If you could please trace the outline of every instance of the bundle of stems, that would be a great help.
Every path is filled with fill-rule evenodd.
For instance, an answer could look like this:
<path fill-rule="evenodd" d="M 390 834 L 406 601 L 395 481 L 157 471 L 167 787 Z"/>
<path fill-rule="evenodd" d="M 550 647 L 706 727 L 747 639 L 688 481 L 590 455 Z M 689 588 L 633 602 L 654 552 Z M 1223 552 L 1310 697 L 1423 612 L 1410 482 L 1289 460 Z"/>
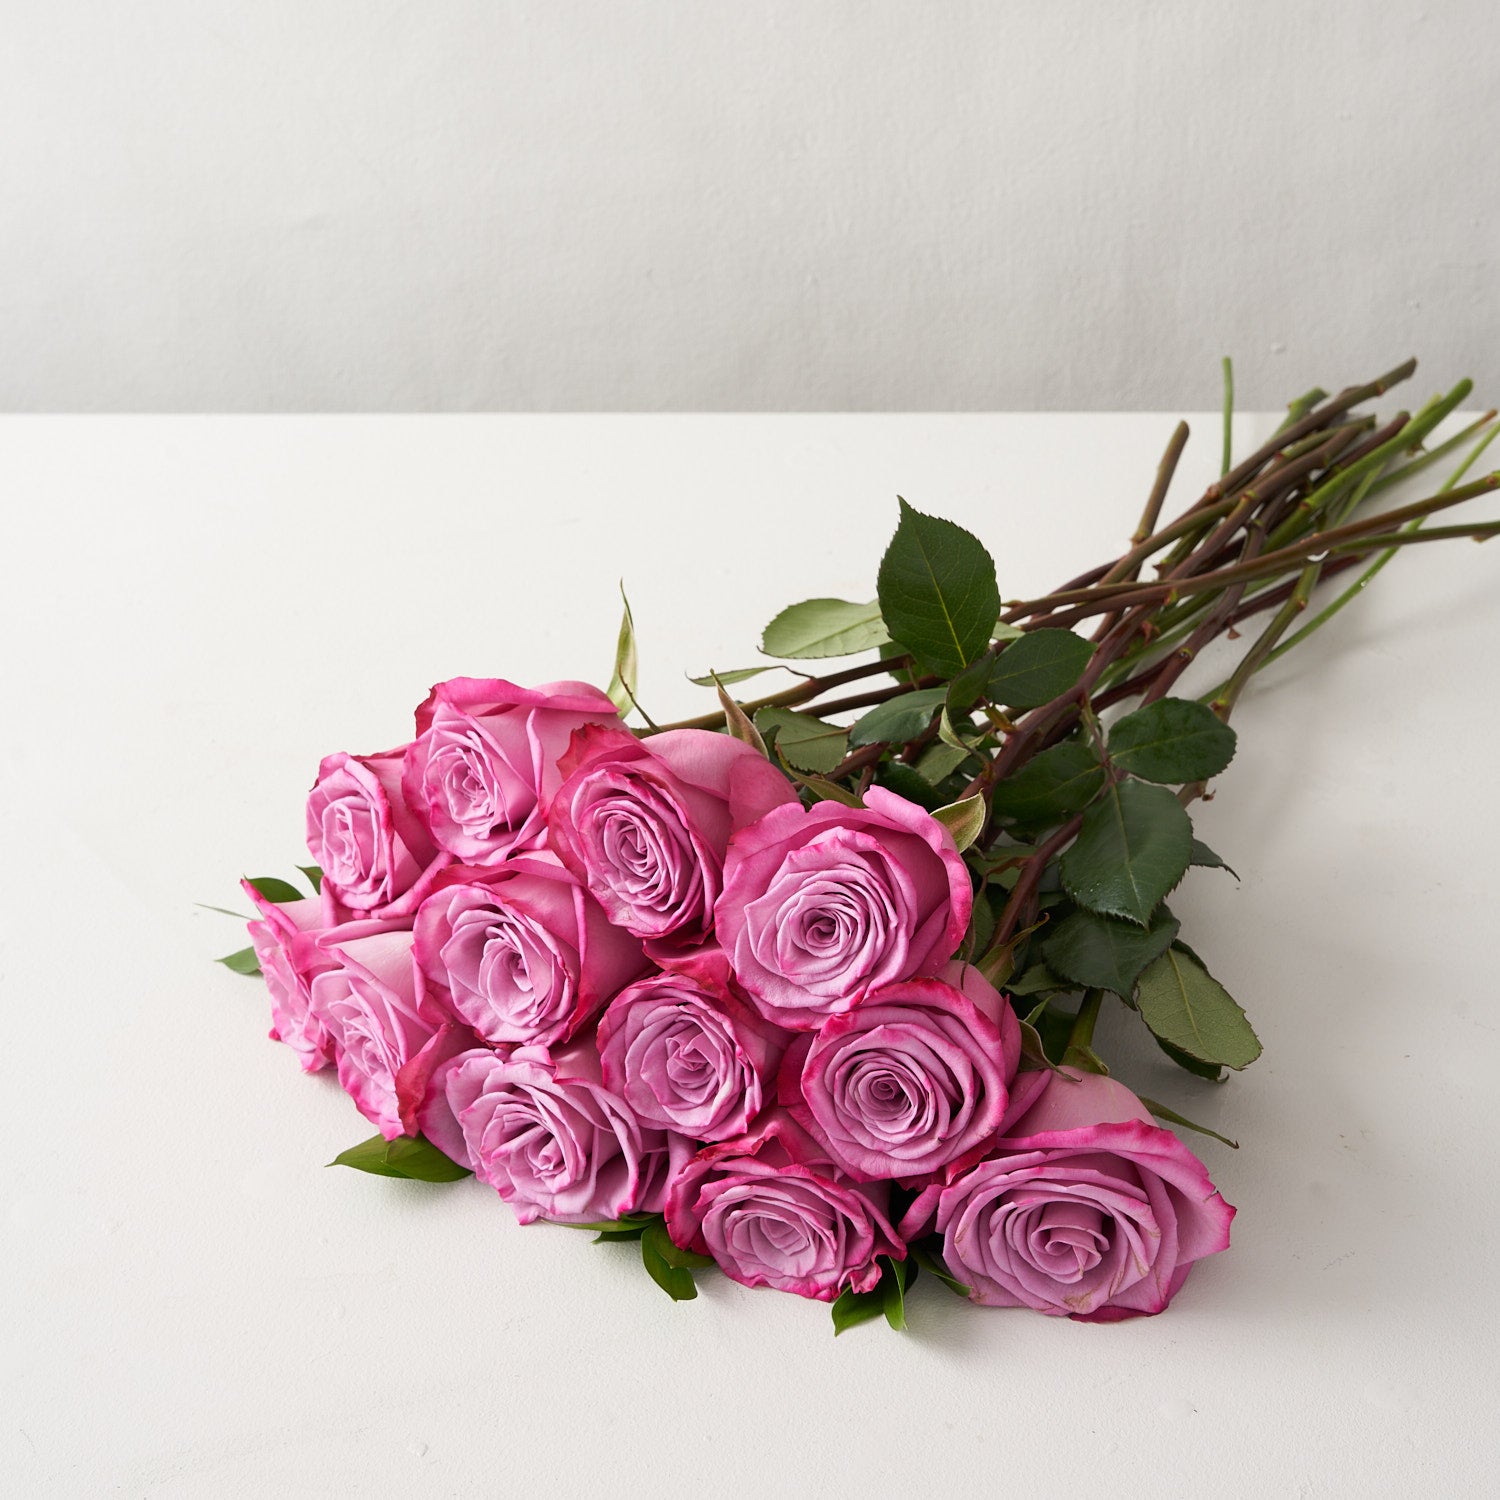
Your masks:
<path fill-rule="evenodd" d="M 980 704 L 989 726 L 983 766 L 964 790 L 984 798 L 1038 755 L 1120 703 L 1150 704 L 1165 696 L 1210 643 L 1222 637 L 1247 643 L 1230 675 L 1199 699 L 1227 722 L 1251 678 L 1338 613 L 1402 547 L 1460 537 L 1484 540 L 1500 531 L 1500 520 L 1428 526 L 1428 519 L 1500 487 L 1500 471 L 1466 478 L 1498 430 L 1491 410 L 1431 447 L 1425 442 L 1471 393 L 1467 379 L 1419 407 L 1382 420 L 1359 409 L 1413 375 L 1417 361 L 1409 360 L 1374 380 L 1330 396 L 1317 388 L 1293 401 L 1275 435 L 1246 457 L 1231 463 L 1232 372 L 1225 360 L 1222 475 L 1177 518 L 1163 525 L 1160 518 L 1189 432 L 1179 423 L 1165 450 L 1128 549 L 1043 596 L 1004 602 L 995 653 L 1018 631 L 1082 627 L 1094 646 L 1085 672 L 1064 694 L 1011 719 L 995 705 Z M 908 657 L 889 656 L 809 678 L 790 688 L 740 705 L 748 716 L 767 708 L 796 708 L 823 717 L 876 706 L 942 682 L 939 677 L 917 675 Z M 988 944 L 990 954 L 1001 951 L 1036 919 L 1038 886 L 1047 867 L 1078 833 L 1082 814 L 1063 822 L 1026 854 Z M 859 794 L 885 759 L 914 762 L 943 730 L 937 711 L 910 742 L 866 744 L 849 752 L 823 779 Z M 1443 484 L 1427 497 L 1384 510 L 1375 503 L 1388 491 L 1428 471 L 1452 454 L 1463 458 Z M 1304 619 L 1317 590 L 1336 579 L 1344 585 L 1321 609 Z M 722 727 L 723 710 L 659 728 Z M 992 845 L 1002 833 L 997 820 L 988 818 L 979 845 Z M 1184 805 L 1205 792 L 1198 782 L 1180 789 Z"/>

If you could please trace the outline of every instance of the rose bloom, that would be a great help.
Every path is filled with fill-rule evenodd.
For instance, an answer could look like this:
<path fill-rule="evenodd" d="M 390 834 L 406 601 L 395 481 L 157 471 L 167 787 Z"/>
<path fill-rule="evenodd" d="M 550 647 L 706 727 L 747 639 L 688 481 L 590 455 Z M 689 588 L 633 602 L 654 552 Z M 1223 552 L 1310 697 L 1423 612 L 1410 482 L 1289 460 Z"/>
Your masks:
<path fill-rule="evenodd" d="M 830 1302 L 845 1290 L 870 1291 L 880 1281 L 879 1255 L 905 1259 L 905 1247 L 887 1220 L 888 1190 L 886 1183 L 859 1185 L 826 1160 L 826 1153 L 785 1111 L 767 1111 L 747 1135 L 704 1148 L 674 1177 L 667 1197 L 666 1220 L 670 1236 L 677 1245 L 711 1256 L 727 1276 L 748 1286 L 766 1286 Z"/>
<path fill-rule="evenodd" d="M 576 737 L 561 765 L 566 777 L 548 812 L 552 846 L 566 865 L 584 880 L 614 922 L 644 939 L 671 939 L 678 945 L 701 943 L 711 931 L 713 909 L 721 888 L 724 858 L 730 835 L 776 807 L 797 801 L 791 783 L 754 748 L 725 734 L 691 729 L 659 733 L 644 742 L 628 731 L 588 728 Z"/>
<path fill-rule="evenodd" d="M 404 748 L 369 756 L 337 754 L 324 758 L 306 805 L 306 839 L 314 860 L 322 869 L 324 887 L 344 906 L 357 913 L 378 917 L 407 915 L 414 908 L 434 872 L 435 848 L 424 824 L 409 808 L 400 791 Z"/>
<path fill-rule="evenodd" d="M 408 803 L 423 817 L 437 845 L 468 864 L 493 863 L 512 851 L 535 847 L 544 837 L 546 806 L 563 779 L 558 763 L 575 731 L 590 724 L 624 729 L 611 700 L 596 688 L 580 682 L 556 682 L 529 689 L 498 679 L 456 678 L 436 685 L 416 713 L 417 738 L 408 750 L 401 784 Z"/>
<path fill-rule="evenodd" d="M 705 952 L 684 970 L 647 977 L 622 991 L 610 1004 L 600 1021 L 597 1037 L 604 1083 L 627 1102 L 641 1122 L 675 1130 L 698 1141 L 716 1141 L 744 1133 L 767 1101 L 786 1035 L 767 1023 L 733 992 L 722 954 Z"/>
<path fill-rule="evenodd" d="M 1181 1286 L 1193 1262 L 1227 1248 L 1234 1209 L 1224 1202 L 1198 1158 L 1172 1133 L 1153 1124 L 1149 1112 L 1128 1089 L 1109 1078 L 1070 1071 L 1068 1078 L 1050 1074 L 1039 1099 L 1002 1139 L 993 1155 L 919 1197 L 902 1226 L 911 1235 L 935 1214 L 936 1227 L 944 1236 L 944 1258 L 952 1275 L 970 1286 L 973 1300 L 987 1305 L 1022 1306 L 1083 1321 L 1105 1322 L 1161 1312 Z"/>
<path fill-rule="evenodd" d="M 638 939 L 611 925 L 590 893 L 549 853 L 518 854 L 495 868 L 452 867 L 443 872 L 416 915 L 415 950 L 427 999 L 469 1025 L 491 1044 L 549 1045 L 567 1040 L 622 988 L 649 968 Z"/>
<path fill-rule="evenodd" d="M 799 803 L 777 808 L 732 838 L 726 863 L 724 889 L 715 910 L 718 935 L 736 976 L 767 1018 L 792 1029 L 816 1030 L 828 1015 L 848 1010 L 872 989 L 935 971 L 952 955 L 967 928 L 973 903 L 969 877 L 948 830 L 922 808 L 880 787 L 870 788 L 860 809 L 824 800 L 805 810 Z"/>
<path fill-rule="evenodd" d="M 331 1038 L 339 1081 L 364 1116 L 389 1140 L 405 1133 L 398 1095 L 398 1075 L 432 1038 L 438 1024 L 424 1014 L 417 998 L 411 932 L 369 922 L 356 922 L 324 933 L 316 941 L 332 965 L 311 978 L 310 1011 Z"/>
<path fill-rule="evenodd" d="M 540 1218 L 567 1223 L 609 1222 L 631 1212 L 659 1212 L 669 1176 L 690 1157 L 693 1143 L 673 1134 L 641 1125 L 621 1099 L 603 1085 L 593 1044 L 585 1040 L 552 1055 L 542 1048 L 522 1048 L 505 1057 L 483 1048 L 463 1052 L 436 1070 L 418 1118 L 424 1136 L 498 1192 L 524 1225 Z"/>
<path fill-rule="evenodd" d="M 311 1012 L 311 983 L 313 975 L 333 962 L 314 941 L 320 932 L 337 924 L 341 918 L 336 903 L 326 888 L 320 896 L 279 904 L 263 897 L 249 881 L 241 881 L 242 888 L 261 916 L 248 924 L 248 932 L 271 999 L 272 1020 L 271 1039 L 286 1043 L 297 1055 L 304 1071 L 313 1072 L 329 1066 L 333 1060 L 333 1044 L 324 1026 Z"/>
<path fill-rule="evenodd" d="M 861 1180 L 892 1178 L 908 1182 L 968 1155 L 979 1156 L 1004 1119 L 1021 1051 L 1020 1027 L 1008 1003 L 974 967 L 952 962 L 939 978 L 903 980 L 869 993 L 852 1010 L 829 1018 L 815 1036 L 801 1036 L 788 1052 L 781 1071 L 779 1099 L 842 1168 Z"/>

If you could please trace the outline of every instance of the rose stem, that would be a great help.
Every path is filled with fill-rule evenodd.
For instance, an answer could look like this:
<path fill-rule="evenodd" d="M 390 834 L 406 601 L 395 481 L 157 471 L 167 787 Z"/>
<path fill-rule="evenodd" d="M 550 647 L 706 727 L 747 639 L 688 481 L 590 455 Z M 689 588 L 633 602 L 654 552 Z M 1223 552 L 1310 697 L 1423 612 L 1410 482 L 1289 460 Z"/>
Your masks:
<path fill-rule="evenodd" d="M 1223 387 L 1221 481 L 1228 474 L 1232 459 L 1232 423 L 1234 407 L 1234 384 L 1232 360 L 1227 356 L 1222 359 Z"/>

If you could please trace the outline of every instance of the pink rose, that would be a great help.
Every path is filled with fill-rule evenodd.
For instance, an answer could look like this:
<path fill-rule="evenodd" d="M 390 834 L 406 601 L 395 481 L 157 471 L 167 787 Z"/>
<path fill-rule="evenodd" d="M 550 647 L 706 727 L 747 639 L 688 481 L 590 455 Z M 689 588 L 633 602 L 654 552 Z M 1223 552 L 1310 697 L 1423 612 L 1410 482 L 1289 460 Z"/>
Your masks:
<path fill-rule="evenodd" d="M 754 748 L 727 735 L 694 729 L 664 732 L 643 742 L 627 731 L 589 728 L 577 737 L 562 763 L 566 778 L 548 813 L 552 845 L 565 864 L 584 880 L 614 922 L 644 939 L 671 939 L 682 946 L 701 943 L 711 931 L 713 908 L 720 892 L 725 851 L 731 834 L 778 806 L 797 801 L 789 781 Z"/>
<path fill-rule="evenodd" d="M 1075 1074 L 1065 1079 L 1050 1074 L 1038 1100 L 999 1144 L 993 1155 L 919 1198 L 902 1227 L 909 1233 L 936 1207 L 936 1228 L 944 1234 L 944 1258 L 952 1275 L 971 1286 L 973 1301 L 990 1305 L 1027 1307 L 1084 1321 L 1103 1322 L 1159 1313 L 1182 1285 L 1193 1262 L 1227 1248 L 1234 1209 L 1224 1202 L 1198 1158 L 1172 1133 L 1153 1124 L 1145 1107 L 1126 1087 L 1099 1075 Z"/>
<path fill-rule="evenodd" d="M 859 1185 L 826 1160 L 826 1153 L 784 1111 L 771 1110 L 746 1135 L 701 1150 L 673 1180 L 666 1203 L 667 1227 L 675 1244 L 712 1257 L 727 1276 L 748 1286 L 767 1286 L 830 1302 L 845 1290 L 870 1291 L 881 1278 L 878 1255 L 904 1259 L 906 1249 L 887 1220 L 887 1184 Z"/>
<path fill-rule="evenodd" d="M 262 916 L 248 924 L 248 932 L 271 999 L 272 1021 L 271 1038 L 288 1044 L 298 1056 L 303 1070 L 312 1073 L 328 1066 L 333 1062 L 333 1043 L 322 1023 L 311 1012 L 311 983 L 313 975 L 333 962 L 316 944 L 316 934 L 337 924 L 341 917 L 330 893 L 286 903 L 275 903 L 263 897 L 249 881 L 241 881 L 243 891 Z"/>
<path fill-rule="evenodd" d="M 456 678 L 436 685 L 416 713 L 417 738 L 408 751 L 402 781 L 407 802 L 421 814 L 438 846 L 470 864 L 493 863 L 513 851 L 535 847 L 545 834 L 546 807 L 563 779 L 557 765 L 575 731 L 590 724 L 624 729 L 611 701 L 599 690 L 580 682 L 557 682 L 529 690 L 500 679 Z"/>
<path fill-rule="evenodd" d="M 1004 1119 L 1021 1049 L 1020 1027 L 1008 1003 L 974 968 L 955 963 L 946 966 L 942 978 L 903 980 L 866 995 L 851 1011 L 828 1018 L 815 1036 L 800 1037 L 787 1054 L 781 1071 L 780 1098 L 797 1120 L 828 1149 L 830 1158 L 859 1180 L 891 1178 L 909 1182 L 968 1155 L 979 1156 Z"/>
<path fill-rule="evenodd" d="M 638 939 L 610 925 L 600 905 L 550 853 L 518 854 L 499 866 L 484 868 L 458 866 L 445 870 L 416 915 L 415 950 L 429 1000 L 460 1018 L 491 1044 L 552 1045 L 566 1040 L 599 1012 L 618 991 L 649 968 Z"/>
<path fill-rule="evenodd" d="M 436 1071 L 418 1122 L 428 1139 L 498 1192 L 524 1225 L 540 1218 L 566 1223 L 613 1221 L 631 1212 L 659 1212 L 669 1177 L 691 1155 L 692 1143 L 670 1133 L 642 1126 L 619 1097 L 602 1085 L 593 1045 L 587 1040 L 553 1055 L 540 1048 L 522 1048 L 505 1058 L 484 1048 L 463 1052 Z"/>
<path fill-rule="evenodd" d="M 973 902 L 969 876 L 948 831 L 922 808 L 877 786 L 869 789 L 862 809 L 825 801 L 804 810 L 799 803 L 777 808 L 732 838 L 726 862 L 724 889 L 715 910 L 718 935 L 736 976 L 768 1018 L 793 1029 L 815 1030 L 827 1016 L 849 1010 L 870 990 L 919 975 L 934 973 L 954 952 L 967 927 Z"/>
<path fill-rule="evenodd" d="M 424 1015 L 417 1001 L 411 932 L 360 921 L 322 934 L 317 943 L 332 965 L 311 978 L 310 1010 L 332 1041 L 339 1081 L 364 1116 L 389 1140 L 404 1133 L 396 1075 L 430 1040 L 438 1026 Z"/>
<path fill-rule="evenodd" d="M 412 911 L 433 874 L 435 848 L 422 822 L 412 813 L 402 796 L 400 783 L 404 748 L 369 756 L 334 754 L 323 759 L 306 807 L 307 844 L 316 863 L 322 868 L 324 887 L 351 911 L 382 917 L 404 915 Z"/>
<path fill-rule="evenodd" d="M 641 1122 L 675 1130 L 698 1141 L 715 1141 L 742 1134 L 761 1111 L 785 1043 L 785 1035 L 767 1023 L 732 992 L 721 954 L 703 954 L 688 971 L 660 974 L 638 981 L 616 996 L 600 1021 L 597 1039 L 605 1085 L 623 1098 Z"/>

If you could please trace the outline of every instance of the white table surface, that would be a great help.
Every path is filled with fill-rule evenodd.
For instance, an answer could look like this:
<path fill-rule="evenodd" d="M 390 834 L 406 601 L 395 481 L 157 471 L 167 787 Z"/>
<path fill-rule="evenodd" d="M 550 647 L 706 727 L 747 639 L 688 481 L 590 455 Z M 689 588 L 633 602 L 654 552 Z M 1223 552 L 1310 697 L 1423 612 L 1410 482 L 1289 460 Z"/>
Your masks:
<path fill-rule="evenodd" d="M 1190 939 L 1250 1010 L 1266 1056 L 1218 1090 L 1178 1074 L 1117 1014 L 1100 1031 L 1122 1078 L 1242 1140 L 1198 1145 L 1238 1215 L 1231 1252 L 1201 1265 L 1165 1316 L 1104 1327 L 966 1307 L 928 1279 L 915 1292 L 909 1336 L 873 1324 L 833 1340 L 826 1307 L 705 1278 L 698 1302 L 672 1306 L 621 1249 L 560 1228 L 522 1231 L 485 1188 L 393 1183 L 322 1165 L 370 1129 L 334 1086 L 267 1041 L 263 991 L 209 961 L 243 942 L 240 928 L 193 902 L 238 906 L 237 875 L 290 871 L 299 858 L 302 799 L 321 753 L 398 743 L 429 684 L 452 674 L 607 678 L 623 575 L 636 608 L 646 706 L 666 718 L 712 706 L 681 674 L 751 663 L 760 627 L 783 604 L 814 594 L 868 597 L 899 493 L 987 538 L 1008 597 L 1036 592 L 1119 550 L 1148 489 L 1172 416 L 28 418 L 0 420 L 3 797 L 0 801 L 0 1060 L 10 1147 L 0 1195 L 0 1492 L 25 1496 L 403 1495 L 718 1496 L 895 1494 L 1408 1496 L 1494 1493 L 1499 1220 L 1496 959 L 1495 659 L 1500 650 L 1500 548 L 1413 548 L 1355 605 L 1241 701 L 1241 750 L 1199 828 L 1244 878 L 1195 871 L 1174 902 Z M 1173 501 L 1185 505 L 1217 465 L 1217 417 L 1200 415 Z"/>

